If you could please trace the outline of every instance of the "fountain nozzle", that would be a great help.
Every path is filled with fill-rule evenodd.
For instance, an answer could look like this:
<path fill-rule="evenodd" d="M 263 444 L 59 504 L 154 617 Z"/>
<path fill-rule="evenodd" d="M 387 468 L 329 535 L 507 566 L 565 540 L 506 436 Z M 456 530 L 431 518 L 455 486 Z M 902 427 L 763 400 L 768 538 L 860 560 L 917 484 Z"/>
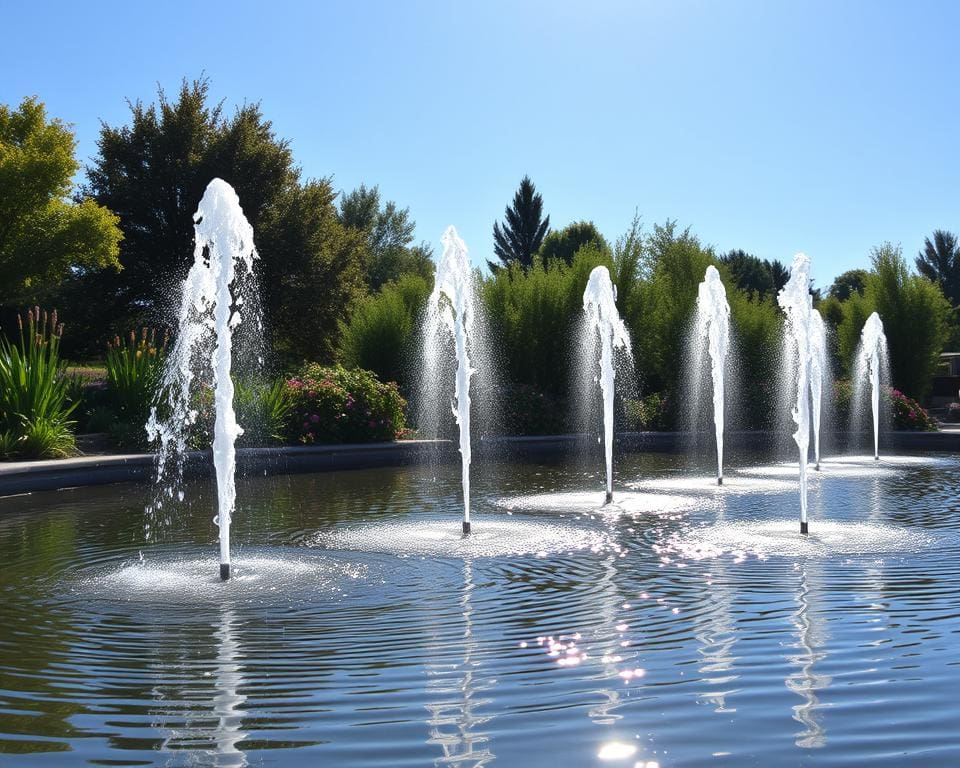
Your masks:
<path fill-rule="evenodd" d="M 717 484 L 718 486 L 722 486 L 723 484 L 723 478 L 722 476 L 718 476 L 717 480 Z"/>
<path fill-rule="evenodd" d="M 222 581 L 227 581 L 230 577 L 230 563 L 220 563 L 220 577 Z"/>
<path fill-rule="evenodd" d="M 808 534 L 808 523 L 804 521 L 800 523 L 800 533 L 806 535 Z"/>
<path fill-rule="evenodd" d="M 471 523 L 468 521 L 463 521 L 462 526 L 462 531 L 464 535 L 470 534 L 471 530 Z"/>
<path fill-rule="evenodd" d="M 605 499 L 604 504 L 612 504 L 614 499 L 613 500 L 613 495 L 612 491 L 607 491 L 605 494 Z"/>

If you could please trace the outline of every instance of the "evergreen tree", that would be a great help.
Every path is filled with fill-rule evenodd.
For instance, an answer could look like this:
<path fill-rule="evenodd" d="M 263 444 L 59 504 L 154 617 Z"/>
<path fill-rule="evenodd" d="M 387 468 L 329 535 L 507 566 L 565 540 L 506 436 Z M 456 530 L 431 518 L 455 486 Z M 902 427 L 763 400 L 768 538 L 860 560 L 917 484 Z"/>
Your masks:
<path fill-rule="evenodd" d="M 944 295 L 954 308 L 960 305 L 960 246 L 954 233 L 937 229 L 933 234 L 933 240 L 925 238 L 924 249 L 917 256 L 915 262 L 918 272 L 926 278 L 939 285 Z"/>
<path fill-rule="evenodd" d="M 505 221 L 502 227 L 499 222 L 494 224 L 494 251 L 501 263 L 487 261 L 492 271 L 517 261 L 525 270 L 529 268 L 549 229 L 549 216 L 543 219 L 543 199 L 528 176 L 524 176 L 510 206 L 505 209 Z"/>

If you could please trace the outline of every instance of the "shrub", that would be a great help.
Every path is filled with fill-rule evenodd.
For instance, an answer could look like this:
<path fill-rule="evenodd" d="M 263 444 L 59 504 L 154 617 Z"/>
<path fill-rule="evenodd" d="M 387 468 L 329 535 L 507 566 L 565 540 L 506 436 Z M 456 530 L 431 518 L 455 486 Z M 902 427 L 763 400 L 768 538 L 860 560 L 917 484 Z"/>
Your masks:
<path fill-rule="evenodd" d="M 372 371 L 383 381 L 397 381 L 405 386 L 409 384 L 407 372 L 417 338 L 418 320 L 431 291 L 431 286 L 422 276 L 410 274 L 403 276 L 395 282 L 387 283 L 379 293 L 365 298 L 358 303 L 348 321 L 341 324 L 341 338 L 338 351 L 341 362 L 348 368 L 359 368 Z"/>
<path fill-rule="evenodd" d="M 168 337 L 165 333 L 158 344 L 155 330 L 143 327 L 138 337 L 137 331 L 130 331 L 127 339 L 121 340 L 118 335 L 107 345 L 106 362 L 107 401 L 115 410 L 117 419 L 142 426 L 148 418 L 151 405 L 155 403 L 163 374 Z"/>
<path fill-rule="evenodd" d="M 0 427 L 7 454 L 27 458 L 56 458 L 76 453 L 76 446 L 70 416 L 77 404 L 69 399 L 70 385 L 59 358 L 59 347 L 64 325 L 58 322 L 56 310 L 49 314 L 36 307 L 27 313 L 27 329 L 18 315 L 19 343 L 15 344 L 5 338 L 0 338 Z M 16 447 L 11 451 L 9 447 L 12 440 Z"/>
<path fill-rule="evenodd" d="M 537 256 L 526 272 L 518 263 L 498 270 L 481 283 L 481 298 L 492 339 L 492 348 L 496 350 L 507 382 L 558 398 L 566 396 L 569 386 L 571 345 L 577 341 L 575 332 L 582 314 L 582 297 L 591 270 L 601 263 L 613 267 L 610 254 L 590 245 L 577 253 L 569 267 L 561 258 L 546 264 Z"/>
<path fill-rule="evenodd" d="M 501 408 L 500 417 L 495 427 L 511 435 L 554 435 L 564 433 L 567 429 L 567 420 L 568 410 L 565 402 L 549 395 L 544 394 L 526 385 L 512 385 L 500 388 L 497 394 Z"/>
<path fill-rule="evenodd" d="M 899 248 L 886 244 L 872 252 L 873 270 L 867 276 L 863 297 L 853 292 L 843 306 L 843 318 L 837 330 L 839 355 L 846 374 L 850 372 L 864 322 L 871 312 L 876 311 L 883 322 L 889 350 L 892 384 L 911 397 L 923 398 L 929 390 L 942 348 L 947 339 L 950 308 L 939 287 L 924 277 L 911 274 Z"/>
<path fill-rule="evenodd" d="M 237 420 L 243 431 L 236 443 L 241 446 L 261 446 L 285 443 L 288 434 L 290 422 L 296 403 L 294 393 L 287 385 L 285 380 L 277 380 L 271 383 L 247 381 L 240 379 L 235 382 L 235 396 L 234 403 Z"/>
<path fill-rule="evenodd" d="M 883 393 L 891 412 L 894 429 L 899 430 L 924 431 L 938 431 L 937 422 L 929 416 L 928 412 L 915 401 L 896 389 L 887 387 Z"/>
<path fill-rule="evenodd" d="M 405 430 L 405 401 L 400 395 L 396 383 L 381 383 L 372 372 L 360 369 L 349 370 L 341 366 L 325 367 L 312 363 L 304 366 L 286 384 L 293 397 L 292 433 L 295 440 L 303 444 L 386 441 L 398 438 Z"/>
<path fill-rule="evenodd" d="M 639 399 L 627 399 L 624 404 L 627 428 L 636 431 L 660 431 L 669 429 L 673 421 L 670 400 L 665 393 L 656 392 Z"/>

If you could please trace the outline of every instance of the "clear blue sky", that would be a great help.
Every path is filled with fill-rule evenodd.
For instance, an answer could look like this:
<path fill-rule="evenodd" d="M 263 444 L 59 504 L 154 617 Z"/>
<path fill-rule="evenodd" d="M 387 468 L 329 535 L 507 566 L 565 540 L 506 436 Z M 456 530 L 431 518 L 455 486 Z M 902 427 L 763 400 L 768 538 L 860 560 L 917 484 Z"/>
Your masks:
<path fill-rule="evenodd" d="M 887 240 L 901 243 L 910 260 L 934 228 L 960 229 L 960 2 L 817 1 L 505 2 L 481 1 L 288 2 L 38 3 L 0 0 L 4 28 L 0 57 L 0 102 L 11 104 L 35 93 L 52 114 L 74 124 L 83 161 L 93 156 L 100 119 L 114 126 L 128 121 L 127 99 L 153 101 L 158 84 L 173 93 L 183 77 L 210 76 L 214 96 L 232 105 L 257 100 L 308 176 L 332 176 L 336 189 L 377 184 L 385 196 L 411 209 L 419 237 L 437 244 L 445 225 L 456 224 L 478 264 L 492 253 L 492 229 L 525 172 L 536 182 L 554 227 L 589 218 L 612 240 L 625 230 L 636 208 L 648 225 L 672 217 L 722 251 L 736 247 L 787 263 L 798 249 L 811 255 L 818 286 L 845 269 L 867 265 L 870 247 Z"/>

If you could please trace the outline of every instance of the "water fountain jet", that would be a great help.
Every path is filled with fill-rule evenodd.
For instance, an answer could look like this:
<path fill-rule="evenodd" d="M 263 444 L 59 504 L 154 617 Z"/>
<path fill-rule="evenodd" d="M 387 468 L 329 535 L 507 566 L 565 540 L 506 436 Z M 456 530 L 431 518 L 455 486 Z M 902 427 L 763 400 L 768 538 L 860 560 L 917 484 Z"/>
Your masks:
<path fill-rule="evenodd" d="M 474 290 L 467 248 L 454 227 L 450 226 L 442 235 L 443 253 L 436 270 L 435 284 L 427 305 L 426 352 L 428 368 L 435 368 L 437 341 L 453 341 L 457 364 L 454 395 L 453 412 L 459 427 L 459 447 L 461 459 L 464 514 L 462 528 L 464 535 L 471 532 L 470 509 L 470 479 L 471 447 L 470 424 L 470 378 L 475 371 L 471 365 L 471 337 L 474 325 Z"/>
<path fill-rule="evenodd" d="M 702 343 L 705 338 L 711 362 L 715 435 L 717 451 L 717 485 L 723 485 L 723 456 L 725 368 L 729 345 L 730 309 L 718 270 L 710 264 L 706 270 L 704 281 L 699 284 L 695 327 L 698 340 Z"/>
<path fill-rule="evenodd" d="M 814 438 L 815 470 L 820 471 L 820 438 L 822 395 L 825 381 L 829 370 L 829 362 L 827 354 L 826 333 L 825 325 L 819 310 L 811 309 L 810 362 L 810 381 Z"/>
<path fill-rule="evenodd" d="M 257 256 L 251 226 L 244 216 L 236 192 L 223 180 L 215 178 L 207 187 L 194 218 L 195 236 L 194 262 L 183 285 L 178 334 L 165 371 L 162 385 L 169 414 L 165 420 L 159 420 L 155 406 L 146 427 L 150 441 L 160 441 L 157 459 L 157 481 L 169 497 L 182 480 L 188 428 L 197 420 L 198 412 L 192 407 L 191 394 L 197 360 L 202 370 L 212 369 L 215 412 L 213 455 L 217 485 L 218 507 L 214 520 L 219 529 L 220 577 L 224 581 L 230 578 L 230 526 L 235 503 L 235 439 L 244 432 L 237 422 L 233 406 L 234 387 L 231 375 L 233 330 L 241 323 L 240 307 L 244 302 L 237 284 L 238 272 L 252 273 L 253 261 Z M 172 462 L 174 477 L 168 479 Z"/>
<path fill-rule="evenodd" d="M 868 318 L 862 330 L 858 352 L 855 376 L 858 393 L 864 379 L 869 380 L 871 388 L 871 406 L 873 425 L 874 449 L 874 459 L 879 461 L 879 402 L 881 369 L 887 362 L 887 344 L 882 321 L 877 313 L 873 312 Z"/>
<path fill-rule="evenodd" d="M 616 289 L 605 266 L 598 266 L 592 270 L 583 297 L 583 306 L 589 328 L 595 338 L 599 334 L 600 344 L 600 355 L 599 360 L 600 372 L 599 381 L 603 402 L 604 445 L 606 469 L 606 483 L 605 504 L 613 502 L 612 479 L 612 450 L 614 419 L 614 383 L 616 371 L 615 351 L 620 350 L 631 356 L 631 346 L 629 334 L 616 308 Z"/>
<path fill-rule="evenodd" d="M 788 282 L 778 295 L 778 302 L 786 315 L 786 331 L 789 335 L 797 363 L 796 403 L 792 411 L 792 417 L 797 428 L 793 436 L 799 450 L 800 499 L 801 504 L 800 527 L 801 534 L 808 534 L 807 505 L 807 465 L 810 437 L 810 410 L 811 346 L 813 309 L 809 275 L 810 259 L 804 253 L 797 253 L 794 258 Z"/>

